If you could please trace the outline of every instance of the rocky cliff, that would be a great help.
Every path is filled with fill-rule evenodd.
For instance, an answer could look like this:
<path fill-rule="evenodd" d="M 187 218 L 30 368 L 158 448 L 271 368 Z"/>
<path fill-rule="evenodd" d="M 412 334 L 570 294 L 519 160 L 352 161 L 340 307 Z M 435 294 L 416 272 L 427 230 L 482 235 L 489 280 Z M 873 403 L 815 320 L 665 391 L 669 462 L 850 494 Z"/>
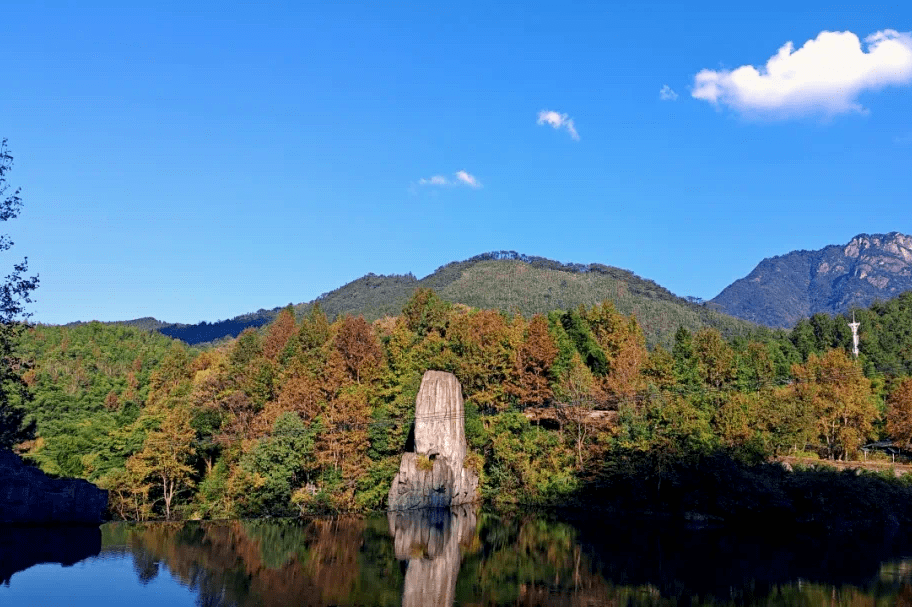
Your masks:
<path fill-rule="evenodd" d="M 24 465 L 19 456 L 9 451 L 0 451 L 0 523 L 100 523 L 107 507 L 107 492 L 84 480 L 78 479 L 52 479 L 38 469 Z"/>
<path fill-rule="evenodd" d="M 816 251 L 797 251 L 764 260 L 747 276 L 734 282 L 712 300 L 723 312 L 743 319 L 773 327 L 791 328 L 799 320 L 820 312 L 831 314 L 843 313 L 854 306 L 866 307 L 877 299 L 888 300 L 912 288 L 912 237 L 894 232 L 887 234 L 860 234 L 844 245 L 832 245 Z"/>
<path fill-rule="evenodd" d="M 453 374 L 437 371 L 427 371 L 423 378 L 416 401 L 415 428 L 415 451 L 403 454 L 400 469 L 393 481 L 388 498 L 388 509 L 393 510 L 405 510 L 423 508 L 443 508 L 478 501 L 478 475 L 476 471 L 465 466 L 466 446 L 464 427 L 464 405 L 460 383 Z"/>

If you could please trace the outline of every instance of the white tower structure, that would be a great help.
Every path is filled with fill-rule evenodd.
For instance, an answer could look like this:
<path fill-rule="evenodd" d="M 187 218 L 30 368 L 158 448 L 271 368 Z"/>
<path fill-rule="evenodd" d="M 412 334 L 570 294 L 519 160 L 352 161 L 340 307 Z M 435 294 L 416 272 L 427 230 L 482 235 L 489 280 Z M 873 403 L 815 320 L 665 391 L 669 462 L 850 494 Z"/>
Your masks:
<path fill-rule="evenodd" d="M 856 359 L 859 354 L 859 343 L 858 328 L 860 327 L 860 323 L 855 320 L 854 311 L 853 314 L 853 319 L 849 326 L 851 328 L 853 336 L 853 354 Z"/>

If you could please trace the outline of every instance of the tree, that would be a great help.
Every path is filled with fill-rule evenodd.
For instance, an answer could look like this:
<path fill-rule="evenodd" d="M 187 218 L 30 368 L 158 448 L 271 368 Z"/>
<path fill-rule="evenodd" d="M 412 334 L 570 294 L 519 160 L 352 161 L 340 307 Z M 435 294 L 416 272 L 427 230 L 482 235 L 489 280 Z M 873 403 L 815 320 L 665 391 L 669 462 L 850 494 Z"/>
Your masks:
<path fill-rule="evenodd" d="M 727 344 L 718 331 L 714 329 L 709 328 L 698 331 L 693 337 L 693 348 L 697 363 L 698 372 L 704 384 L 714 389 L 721 389 L 727 387 L 734 381 L 737 371 L 735 354 L 731 347 Z"/>
<path fill-rule="evenodd" d="M 418 288 L 404 307 L 402 313 L 410 329 L 421 337 L 425 337 L 429 332 L 437 332 L 442 338 L 446 331 L 447 319 L 451 305 L 442 299 L 431 289 L 425 288 Z"/>
<path fill-rule="evenodd" d="M 508 323 L 502 314 L 495 310 L 483 310 L 476 312 L 458 315 L 450 320 L 447 337 L 451 351 L 455 356 L 455 370 L 466 397 L 483 409 L 494 410 L 504 410 L 509 404 L 506 395 L 506 387 L 514 383 L 516 343 L 523 338 L 516 335 L 516 327 Z"/>
<path fill-rule="evenodd" d="M 346 371 L 354 382 L 360 384 L 362 379 L 369 378 L 373 372 L 377 370 L 383 361 L 383 352 L 372 327 L 362 316 L 355 317 L 348 315 L 340 321 L 336 335 L 335 344 L 341 356 Z"/>
<path fill-rule="evenodd" d="M 904 378 L 891 393 L 888 399 L 887 432 L 897 445 L 906 449 L 912 448 L 912 378 Z"/>
<path fill-rule="evenodd" d="M 695 353 L 693 335 L 686 327 L 680 326 L 675 335 L 675 339 L 672 351 L 672 355 L 674 362 L 674 369 L 677 382 L 683 386 L 696 386 L 699 382 L 699 375 L 698 362 Z"/>
<path fill-rule="evenodd" d="M 737 364 L 737 386 L 739 390 L 746 392 L 750 391 L 759 392 L 773 383 L 776 376 L 776 369 L 768 348 L 765 344 L 758 342 L 749 342 L 745 348 L 739 352 L 736 358 Z"/>
<path fill-rule="evenodd" d="M 577 310 L 570 310 L 561 317 L 561 323 L 568 336 L 585 363 L 596 375 L 603 376 L 608 373 L 608 362 L 605 355 L 594 336 L 585 318 L 586 311 L 582 306 Z"/>
<path fill-rule="evenodd" d="M 298 414 L 292 412 L 284 412 L 274 422 L 271 434 L 259 440 L 252 449 L 241 458 L 240 465 L 242 471 L 254 476 L 256 489 L 244 497 L 245 514 L 260 515 L 266 513 L 278 515 L 290 515 L 292 511 L 290 499 L 293 491 L 308 480 L 307 476 L 312 470 L 313 435 Z"/>
<path fill-rule="evenodd" d="M 293 307 L 290 305 L 283 309 L 269 327 L 267 334 L 263 342 L 263 353 L 266 358 L 270 360 L 274 360 L 282 353 L 291 337 L 295 334 L 297 329 L 294 314 Z"/>
<path fill-rule="evenodd" d="M 364 386 L 349 386 L 336 397 L 327 403 L 318 421 L 320 427 L 315 440 L 315 455 L 317 462 L 323 473 L 323 488 L 334 489 L 333 500 L 338 507 L 349 508 L 353 505 L 356 484 L 365 475 L 368 466 L 367 455 L 369 446 L 367 429 L 370 418 L 370 407 L 367 401 L 368 393 Z"/>
<path fill-rule="evenodd" d="M 131 519 L 140 521 L 147 520 L 151 512 L 151 506 L 148 501 L 150 487 L 145 478 L 136 473 L 134 465 L 134 470 L 118 468 L 99 480 L 98 485 L 109 491 L 109 510 L 123 520 Z"/>
<path fill-rule="evenodd" d="M 588 310 L 586 318 L 594 338 L 604 355 L 607 367 L 606 375 L 602 381 L 603 389 L 616 401 L 627 401 L 645 386 L 641 373 L 641 368 L 649 356 L 645 346 L 645 338 L 634 316 L 626 316 L 617 311 L 613 303 L 606 301 Z"/>
<path fill-rule="evenodd" d="M 849 357 L 843 349 L 831 349 L 820 357 L 812 353 L 804 365 L 795 365 L 792 370 L 796 380 L 794 387 L 797 397 L 810 408 L 817 422 L 817 429 L 824 444 L 827 455 L 831 458 L 844 459 L 855 452 L 872 433 L 873 423 L 877 417 L 877 409 L 872 397 L 870 380 L 863 375 L 860 365 Z"/>
<path fill-rule="evenodd" d="M 566 402 L 559 404 L 556 411 L 562 435 L 564 426 L 570 426 L 575 444 L 578 469 L 583 469 L 585 454 L 583 448 L 591 432 L 591 415 L 598 392 L 597 381 L 579 353 L 574 353 L 571 364 L 560 379 L 556 396 Z"/>
<path fill-rule="evenodd" d="M 146 440 L 142 451 L 127 460 L 127 471 L 137 479 L 154 479 L 157 487 L 161 489 L 164 502 L 166 519 L 171 520 L 171 508 L 174 497 L 184 489 L 193 485 L 191 476 L 194 471 L 189 464 L 190 458 L 196 453 L 192 443 L 197 433 L 191 425 L 191 417 L 189 411 L 181 407 L 176 407 L 166 413 L 159 429 L 150 433 Z"/>
<path fill-rule="evenodd" d="M 551 367 L 558 353 L 558 350 L 549 332 L 547 319 L 539 314 L 532 318 L 527 327 L 524 341 L 517 350 L 515 355 L 516 375 L 516 384 L 508 386 L 508 391 L 518 399 L 521 404 L 528 405 L 541 405 L 553 399 L 553 393 L 549 382 Z"/>
<path fill-rule="evenodd" d="M 30 316 L 25 310 L 25 305 L 32 302 L 30 295 L 38 285 L 38 276 L 24 277 L 28 270 L 26 257 L 22 262 L 16 263 L 0 287 L 0 449 L 8 448 L 34 436 L 34 423 L 26 424 L 23 405 L 31 397 L 27 385 L 23 380 L 22 375 L 29 365 L 19 356 L 18 348 L 21 335 L 28 326 L 27 321 Z M 13 158 L 7 147 L 7 139 L 0 141 L 0 222 L 17 217 L 22 205 L 19 188 L 10 193 L 6 177 L 13 165 Z M 11 248 L 13 243 L 7 235 L 0 235 L 0 252 Z"/>
<path fill-rule="evenodd" d="M 670 352 L 664 349 L 660 346 L 656 346 L 654 350 L 649 354 L 648 359 L 643 369 L 644 379 L 649 383 L 659 389 L 670 389 L 675 383 L 675 360 Z"/>

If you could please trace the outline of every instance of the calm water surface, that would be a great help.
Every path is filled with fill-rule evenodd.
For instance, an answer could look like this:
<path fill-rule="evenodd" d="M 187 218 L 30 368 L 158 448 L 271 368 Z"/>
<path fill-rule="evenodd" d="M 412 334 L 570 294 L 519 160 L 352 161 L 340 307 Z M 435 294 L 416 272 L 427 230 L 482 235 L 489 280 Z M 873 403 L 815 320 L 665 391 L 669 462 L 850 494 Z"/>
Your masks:
<path fill-rule="evenodd" d="M 768 534 L 745 535 L 578 518 L 567 520 L 541 515 L 497 515 L 458 510 L 386 517 L 136 524 L 107 524 L 99 528 L 0 528 L 0 605 L 183 606 L 401 605 L 405 606 L 464 605 L 593 606 L 616 605 L 912 605 L 912 563 L 911 552 L 884 537 L 855 538 L 854 542 L 801 538 L 771 542 Z"/>

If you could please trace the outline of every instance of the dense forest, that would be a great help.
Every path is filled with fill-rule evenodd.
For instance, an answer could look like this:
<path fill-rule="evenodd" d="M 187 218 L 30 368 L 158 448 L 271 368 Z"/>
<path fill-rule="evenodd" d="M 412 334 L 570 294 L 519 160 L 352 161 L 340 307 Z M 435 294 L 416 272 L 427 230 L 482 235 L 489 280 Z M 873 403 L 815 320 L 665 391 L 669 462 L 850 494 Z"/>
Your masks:
<path fill-rule="evenodd" d="M 481 472 L 483 499 L 496 504 L 570 504 L 597 495 L 622 494 L 654 501 L 618 504 L 625 507 L 713 510 L 704 498 L 715 490 L 691 491 L 688 484 L 697 468 L 755 485 L 776 484 L 774 494 L 787 501 L 799 494 L 763 463 L 771 456 L 791 454 L 840 459 L 857 457 L 863 444 L 884 437 L 908 447 L 912 428 L 912 293 L 855 313 L 862 324 L 862 354 L 857 361 L 846 351 L 852 339 L 844 317 L 815 316 L 788 333 L 765 331 L 726 340 L 716 329 L 677 330 L 672 349 L 648 348 L 636 316 L 619 313 L 611 302 L 531 316 L 450 304 L 428 289 L 419 289 L 397 315 L 372 322 L 347 314 L 330 321 L 317 304 L 300 319 L 289 306 L 267 327 L 246 330 L 235 340 L 212 348 L 192 348 L 154 332 L 96 323 L 70 327 L 34 326 L 23 334 L 19 355 L 35 362 L 23 377 L 32 395 L 22 403 L 37 428 L 36 438 L 18 447 L 48 473 L 86 478 L 110 490 L 112 516 L 125 519 L 226 517 L 369 510 L 382 507 L 413 424 L 415 396 L 425 369 L 453 371 L 464 389 L 469 463 Z M 789 483 L 818 483 L 819 479 L 791 476 Z"/>

